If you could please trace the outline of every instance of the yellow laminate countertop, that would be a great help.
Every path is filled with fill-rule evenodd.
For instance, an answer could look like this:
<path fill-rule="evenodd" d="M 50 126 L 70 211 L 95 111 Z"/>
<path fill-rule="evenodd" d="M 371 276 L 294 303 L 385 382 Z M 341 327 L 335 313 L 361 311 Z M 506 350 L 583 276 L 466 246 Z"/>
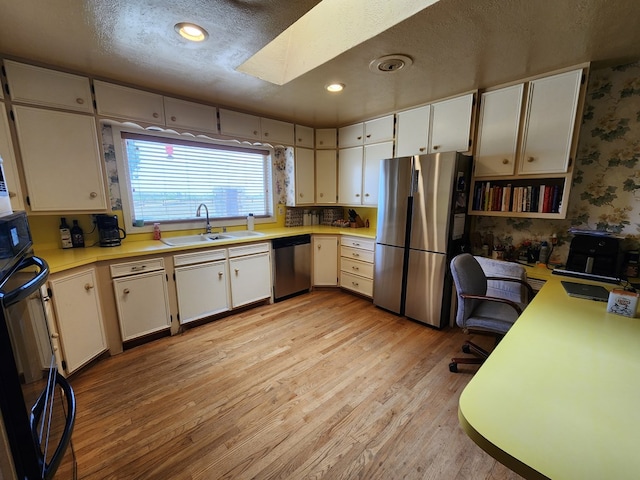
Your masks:
<path fill-rule="evenodd" d="M 261 230 L 262 236 L 220 240 L 210 244 L 203 244 L 176 246 L 169 246 L 159 240 L 123 241 L 121 245 L 116 247 L 101 247 L 97 246 L 77 249 L 40 249 L 36 244 L 33 252 L 47 261 L 51 273 L 55 273 L 96 262 L 123 259 L 144 255 L 161 254 L 206 248 L 215 248 L 232 246 L 237 244 L 252 243 L 303 234 L 323 234 L 356 236 L 364 238 L 375 239 L 375 229 L 367 228 L 343 228 L 315 225 L 314 226 L 277 228 Z"/>
<path fill-rule="evenodd" d="M 640 319 L 606 313 L 606 303 L 568 297 L 560 283 L 562 279 L 590 284 L 594 282 L 550 275 L 546 283 L 515 324 L 475 375 L 462 393 L 459 404 L 459 420 L 466 433 L 482 448 L 506 465 L 527 478 L 578 479 L 637 479 L 640 474 L 640 456 L 637 449 L 640 436 Z M 601 284 L 611 291 L 613 285 Z"/>

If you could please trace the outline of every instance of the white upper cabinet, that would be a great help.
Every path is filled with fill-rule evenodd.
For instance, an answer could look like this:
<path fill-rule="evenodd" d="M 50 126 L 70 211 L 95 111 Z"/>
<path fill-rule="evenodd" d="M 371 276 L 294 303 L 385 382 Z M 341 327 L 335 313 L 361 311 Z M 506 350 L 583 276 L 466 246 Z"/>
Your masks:
<path fill-rule="evenodd" d="M 54 212 L 73 211 L 106 211 L 107 204 L 102 172 L 102 157 L 99 146 L 95 120 L 93 116 L 14 105 L 16 128 L 21 151 L 23 168 L 32 211 Z"/>
<path fill-rule="evenodd" d="M 515 171 L 516 157 L 524 84 L 519 84 L 509 87 L 484 93 L 481 97 L 479 118 L 478 141 L 476 146 L 475 167 L 475 177 L 513 175 Z"/>
<path fill-rule="evenodd" d="M 394 136 L 394 114 L 383 117 L 352 125 L 341 127 L 338 134 L 339 148 L 345 148 L 393 140 Z"/>
<path fill-rule="evenodd" d="M 431 104 L 430 140 L 429 153 L 452 151 L 466 152 L 470 149 L 471 125 L 473 102 L 474 94 L 468 94 L 462 96 Z"/>
<path fill-rule="evenodd" d="M 89 78 L 7 60 L 4 63 L 7 76 L 10 96 L 13 101 L 56 108 L 65 109 L 89 113 L 93 113 L 93 105 Z"/>
<path fill-rule="evenodd" d="M 330 204 L 335 204 L 337 201 L 337 160 L 336 149 L 330 150 L 316 150 L 316 157 L 315 173 L 316 185 L 316 203 L 321 205 Z"/>
<path fill-rule="evenodd" d="M 339 154 L 338 199 L 338 203 L 348 205 L 358 205 L 362 204 L 362 187 L 363 151 L 363 147 L 352 147 L 339 150 Z"/>
<path fill-rule="evenodd" d="M 260 117 L 224 109 L 219 109 L 220 121 L 220 133 L 224 135 L 256 140 L 261 140 L 261 134 Z"/>
<path fill-rule="evenodd" d="M 295 144 L 294 124 L 266 118 L 260 118 L 261 136 L 262 140 L 271 144 L 281 144 L 286 146 L 290 146 Z"/>
<path fill-rule="evenodd" d="M 380 162 L 385 159 L 393 157 L 393 141 L 378 143 L 364 146 L 363 190 L 362 205 L 377 206 L 378 204 L 379 177 L 380 169 Z"/>
<path fill-rule="evenodd" d="M 166 126 L 206 132 L 211 133 L 218 133 L 217 116 L 217 111 L 215 107 L 168 97 L 164 97 L 164 110 L 166 118 Z"/>
<path fill-rule="evenodd" d="M 316 149 L 333 149 L 337 148 L 337 130 L 334 128 L 327 128 L 323 129 L 315 129 L 315 145 Z"/>
<path fill-rule="evenodd" d="M 424 106 L 400 112 L 397 114 L 396 149 L 396 155 L 399 157 L 418 155 L 427 153 L 428 145 L 431 105 Z"/>
<path fill-rule="evenodd" d="M 299 125 L 295 125 L 295 146 L 309 148 L 314 148 L 314 129 L 310 127 Z"/>
<path fill-rule="evenodd" d="M 300 148 L 295 148 L 295 183 L 296 205 L 302 205 L 313 204 L 315 195 L 314 186 L 314 152 L 312 149 Z"/>
<path fill-rule="evenodd" d="M 5 180 L 7 187 L 11 204 L 12 210 L 25 210 L 22 192 L 18 172 L 16 159 L 12 141 L 11 134 L 4 104 L 0 101 L 0 156 L 3 160 L 3 168 L 5 176 Z"/>
<path fill-rule="evenodd" d="M 163 95 L 161 95 L 118 85 L 97 80 L 93 80 L 98 114 L 102 116 L 121 118 L 127 120 L 132 120 L 164 125 L 165 121 Z"/>
<path fill-rule="evenodd" d="M 574 130 L 582 77 L 582 69 L 572 71 L 531 81 L 529 87 L 522 143 L 522 158 L 519 169 L 519 174 L 556 173 L 568 172 Z"/>

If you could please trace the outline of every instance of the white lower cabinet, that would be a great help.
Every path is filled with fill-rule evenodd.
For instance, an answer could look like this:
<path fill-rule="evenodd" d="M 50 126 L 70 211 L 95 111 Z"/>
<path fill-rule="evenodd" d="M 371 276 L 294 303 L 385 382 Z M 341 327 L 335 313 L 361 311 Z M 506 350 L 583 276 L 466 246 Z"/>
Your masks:
<path fill-rule="evenodd" d="M 271 297 L 271 273 L 270 246 L 268 242 L 228 248 L 232 307 L 234 308 L 245 305 Z"/>
<path fill-rule="evenodd" d="M 225 249 L 219 249 L 178 255 L 174 255 L 175 276 L 180 324 L 184 324 L 230 310 L 229 268 Z"/>
<path fill-rule="evenodd" d="M 170 328 L 171 322 L 166 276 L 163 258 L 152 259 L 111 265 L 111 273 L 122 340 L 126 341 L 135 339 L 156 332 Z"/>
<path fill-rule="evenodd" d="M 95 272 L 94 268 L 90 268 L 67 274 L 61 274 L 52 276 L 49 282 L 59 334 L 58 340 L 62 348 L 63 366 L 67 375 L 73 372 L 107 350 L 107 346 L 102 317 Z"/>
<path fill-rule="evenodd" d="M 375 241 L 370 239 L 364 239 L 359 237 L 343 236 L 341 241 L 340 256 L 340 287 L 347 289 L 369 297 L 373 296 L 373 281 L 374 259 Z"/>
<path fill-rule="evenodd" d="M 338 286 L 338 236 L 322 236 L 314 235 L 312 240 L 313 246 L 313 286 Z"/>

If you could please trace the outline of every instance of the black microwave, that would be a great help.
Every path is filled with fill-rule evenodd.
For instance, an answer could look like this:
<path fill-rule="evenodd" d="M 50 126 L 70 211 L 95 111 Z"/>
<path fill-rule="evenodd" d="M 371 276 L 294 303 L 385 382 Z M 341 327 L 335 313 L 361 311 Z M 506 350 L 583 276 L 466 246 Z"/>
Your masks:
<path fill-rule="evenodd" d="M 23 256 L 32 246 L 32 239 L 27 218 L 26 212 L 21 211 L 0 217 L 0 278 L 3 278 L 15 261 Z"/>

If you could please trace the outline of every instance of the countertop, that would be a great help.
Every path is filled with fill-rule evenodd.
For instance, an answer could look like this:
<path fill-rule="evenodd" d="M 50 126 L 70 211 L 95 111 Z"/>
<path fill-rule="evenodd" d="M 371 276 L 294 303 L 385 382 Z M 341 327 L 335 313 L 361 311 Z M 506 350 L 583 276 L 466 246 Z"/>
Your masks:
<path fill-rule="evenodd" d="M 551 275 L 532 302 L 467 385 L 460 398 L 459 415 L 461 425 L 474 441 L 494 457 L 527 478 L 580 479 L 637 478 L 640 467 L 637 443 L 640 426 L 640 347 L 640 319 L 606 313 L 606 303 L 568 297 L 559 281 L 567 278 Z M 570 279 L 577 282 L 599 284 L 584 280 Z M 600 284 L 609 290 L 614 287 L 609 284 Z"/>
<path fill-rule="evenodd" d="M 197 249 L 226 247 L 237 244 L 250 243 L 303 234 L 328 234 L 358 236 L 364 238 L 375 239 L 375 229 L 369 228 L 342 228 L 318 225 L 301 227 L 287 227 L 259 230 L 262 236 L 220 240 L 210 244 L 204 244 L 176 246 L 169 246 L 159 240 L 144 240 L 138 241 L 124 240 L 120 246 L 114 247 L 101 247 L 97 246 L 77 249 L 40 249 L 36 244 L 34 250 L 35 254 L 45 259 L 49 266 L 51 274 L 96 262 L 130 258 L 145 255 L 163 254 Z M 166 235 L 168 239 L 172 235 Z"/>

